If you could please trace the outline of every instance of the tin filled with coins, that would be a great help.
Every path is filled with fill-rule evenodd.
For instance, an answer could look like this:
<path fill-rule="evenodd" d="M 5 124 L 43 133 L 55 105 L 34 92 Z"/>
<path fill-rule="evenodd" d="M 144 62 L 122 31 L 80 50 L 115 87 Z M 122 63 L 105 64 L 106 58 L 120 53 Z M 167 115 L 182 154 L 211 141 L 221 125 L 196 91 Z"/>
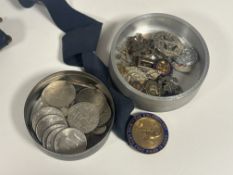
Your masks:
<path fill-rule="evenodd" d="M 135 102 L 136 106 L 144 110 L 159 112 L 163 112 L 176 109 L 186 104 L 196 95 L 207 74 L 209 66 L 209 54 L 207 46 L 204 40 L 198 31 L 191 25 L 185 21 L 177 17 L 165 14 L 148 14 L 134 18 L 124 25 L 116 35 L 113 41 L 110 56 L 109 68 L 112 79 L 123 94 L 129 97 Z"/>
<path fill-rule="evenodd" d="M 83 72 L 71 71 L 61 71 L 53 74 L 45 78 L 34 87 L 28 97 L 25 106 L 25 120 L 28 131 L 39 147 L 48 154 L 54 157 L 65 160 L 74 160 L 86 157 L 96 152 L 105 142 L 112 128 L 114 120 L 114 104 L 110 93 L 103 83 L 93 76 Z"/>

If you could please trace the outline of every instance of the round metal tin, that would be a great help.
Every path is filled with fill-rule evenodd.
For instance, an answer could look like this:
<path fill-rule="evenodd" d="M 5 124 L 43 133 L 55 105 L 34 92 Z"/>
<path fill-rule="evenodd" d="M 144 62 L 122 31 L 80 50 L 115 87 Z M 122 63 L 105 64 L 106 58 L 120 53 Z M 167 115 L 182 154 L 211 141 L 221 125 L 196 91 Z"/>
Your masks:
<path fill-rule="evenodd" d="M 137 17 L 131 20 L 122 27 L 116 35 L 113 41 L 111 49 L 109 65 L 109 70 L 112 78 L 115 84 L 122 93 L 133 100 L 137 107 L 145 110 L 159 112 L 164 112 L 174 110 L 181 107 L 191 101 L 198 91 L 206 77 L 209 67 L 209 54 L 207 46 L 203 38 L 199 32 L 190 24 L 182 19 L 171 15 L 165 14 L 156 13 L 152 14 L 148 14 Z M 151 96 L 140 91 L 131 86 L 124 78 L 121 74 L 117 67 L 118 63 L 117 54 L 118 49 L 121 45 L 128 37 L 136 35 L 138 33 L 146 34 L 151 33 L 158 32 L 160 31 L 165 31 L 173 33 L 177 35 L 184 45 L 190 46 L 194 48 L 197 52 L 199 56 L 199 61 L 193 66 L 192 71 L 188 75 L 177 72 L 173 72 L 173 76 L 177 77 L 183 90 L 181 94 L 165 97 Z"/>
<path fill-rule="evenodd" d="M 33 88 L 28 97 L 25 104 L 24 115 L 26 126 L 31 136 L 36 143 L 37 146 L 42 150 L 49 155 L 59 159 L 66 160 L 76 160 L 81 159 L 93 154 L 94 153 L 100 149 L 106 141 L 113 126 L 115 113 L 114 103 L 112 97 L 110 93 L 103 83 L 100 80 L 93 76 L 84 72 L 72 71 L 62 71 L 53 74 L 47 77 L 42 80 Z M 35 103 L 39 98 L 44 88 L 50 83 L 59 80 L 64 80 L 72 82 L 76 82 L 78 84 L 87 84 L 98 89 L 99 90 L 105 95 L 108 102 L 111 108 L 112 112 L 111 118 L 107 124 L 106 123 L 107 128 L 106 132 L 102 135 L 97 137 L 92 137 L 92 139 L 88 145 L 87 146 L 87 150 L 81 153 L 72 154 L 68 154 L 56 153 L 45 148 L 41 144 L 32 128 L 31 123 L 31 115 L 33 107 Z"/>
<path fill-rule="evenodd" d="M 169 133 L 168 134 L 168 129 L 166 125 L 162 119 L 155 115 L 150 113 L 140 113 L 133 116 L 132 117 L 129 121 L 126 130 L 126 135 L 128 143 L 131 147 L 142 153 L 149 154 L 157 153 L 165 147 L 168 141 Z M 137 128 L 139 129 L 135 129 L 135 125 Z M 149 124 L 151 126 L 148 126 L 148 122 Z M 134 131 L 137 130 L 136 132 Z"/>

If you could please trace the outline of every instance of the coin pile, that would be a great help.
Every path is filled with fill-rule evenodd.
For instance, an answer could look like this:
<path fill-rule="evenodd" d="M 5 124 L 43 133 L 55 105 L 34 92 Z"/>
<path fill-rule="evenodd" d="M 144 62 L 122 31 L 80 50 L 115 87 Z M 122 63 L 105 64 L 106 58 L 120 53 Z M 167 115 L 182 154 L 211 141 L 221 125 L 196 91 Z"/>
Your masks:
<path fill-rule="evenodd" d="M 41 144 L 42 144 L 44 148 L 57 153 L 68 154 L 73 154 L 82 152 L 87 149 L 88 142 L 88 138 L 90 135 L 99 136 L 104 134 L 107 130 L 107 123 L 110 121 L 112 112 L 105 96 L 101 91 L 93 86 L 82 84 L 78 84 L 63 80 L 59 80 L 51 83 L 44 88 L 39 98 L 33 106 L 31 116 L 31 126 Z"/>
<path fill-rule="evenodd" d="M 183 92 L 182 88 L 178 82 L 178 78 L 173 75 L 175 75 L 175 71 L 183 73 L 188 76 L 188 73 L 192 71 L 193 66 L 197 63 L 198 59 L 198 54 L 194 48 L 184 45 L 176 34 L 163 31 L 143 35 L 139 33 L 132 37 L 128 37 L 126 41 L 118 48 L 117 52 L 116 57 L 119 61 L 117 65 L 119 71 L 125 79 L 131 86 L 140 91 L 153 96 L 168 96 L 177 95 Z"/>

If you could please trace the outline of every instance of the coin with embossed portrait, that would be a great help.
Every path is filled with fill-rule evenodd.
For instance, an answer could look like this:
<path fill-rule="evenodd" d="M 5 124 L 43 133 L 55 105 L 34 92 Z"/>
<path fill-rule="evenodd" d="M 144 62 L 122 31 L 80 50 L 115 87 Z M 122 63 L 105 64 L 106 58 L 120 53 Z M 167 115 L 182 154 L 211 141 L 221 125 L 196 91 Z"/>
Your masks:
<path fill-rule="evenodd" d="M 51 105 L 51 106 L 60 108 L 63 107 L 67 107 L 72 103 L 76 96 L 76 91 L 74 86 L 68 82 L 67 81 L 59 80 L 60 81 L 55 81 L 51 83 L 43 90 L 42 95 L 42 100 L 47 104 Z"/>
<path fill-rule="evenodd" d="M 94 104 L 86 102 L 80 102 L 70 108 L 68 112 L 68 117 L 67 119 L 70 126 L 79 130 L 86 134 L 92 132 L 98 126 L 100 118 L 99 114 L 99 110 Z"/>
<path fill-rule="evenodd" d="M 54 148 L 55 152 L 59 153 L 68 154 L 73 154 L 82 152 L 86 150 L 87 144 L 87 140 L 85 135 L 80 131 L 74 128 L 68 128 L 64 129 L 57 134 L 54 141 Z"/>

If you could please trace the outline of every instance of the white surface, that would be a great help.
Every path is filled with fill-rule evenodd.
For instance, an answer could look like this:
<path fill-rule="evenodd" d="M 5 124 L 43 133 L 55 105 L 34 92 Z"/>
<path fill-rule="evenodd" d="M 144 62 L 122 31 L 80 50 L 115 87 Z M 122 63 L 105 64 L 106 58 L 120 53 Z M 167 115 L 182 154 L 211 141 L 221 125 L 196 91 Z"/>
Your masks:
<path fill-rule="evenodd" d="M 12 36 L 14 41 L 11 45 L 0 52 L 0 76 L 1 80 L 0 93 L 0 104 L 1 108 L 0 127 L 0 175 L 12 174 L 57 175 L 88 175 L 93 174 L 107 175 L 111 174 L 158 175 L 233 175 L 233 108 L 232 104 L 233 90 L 233 24 L 232 20 L 233 14 L 232 8 L 233 4 L 231 0 L 216 1 L 212 0 L 137 0 L 69 0 L 68 2 L 75 8 L 103 22 L 104 26 L 102 36 L 99 44 L 98 53 L 107 64 L 108 51 L 113 35 L 121 24 L 131 18 L 145 13 L 160 12 L 172 14 L 182 18 L 193 24 L 198 29 L 205 39 L 209 48 L 211 59 L 210 69 L 207 78 L 200 91 L 193 101 L 181 109 L 172 112 L 157 114 L 162 117 L 168 126 L 170 135 L 168 144 L 164 150 L 151 156 L 141 154 L 134 151 L 112 133 L 104 147 L 94 155 L 80 161 L 67 162 L 58 160 L 48 156 L 39 150 L 35 145 L 27 132 L 24 124 L 23 113 L 24 103 L 31 88 L 43 77 L 56 71 L 68 69 L 76 70 L 77 68 L 64 65 L 62 60 L 60 39 L 62 34 L 52 23 L 45 9 L 38 5 L 30 9 L 22 9 L 16 0 L 0 0 L 0 16 L 4 18 L 4 22 L 0 24 L 0 27 Z"/>

